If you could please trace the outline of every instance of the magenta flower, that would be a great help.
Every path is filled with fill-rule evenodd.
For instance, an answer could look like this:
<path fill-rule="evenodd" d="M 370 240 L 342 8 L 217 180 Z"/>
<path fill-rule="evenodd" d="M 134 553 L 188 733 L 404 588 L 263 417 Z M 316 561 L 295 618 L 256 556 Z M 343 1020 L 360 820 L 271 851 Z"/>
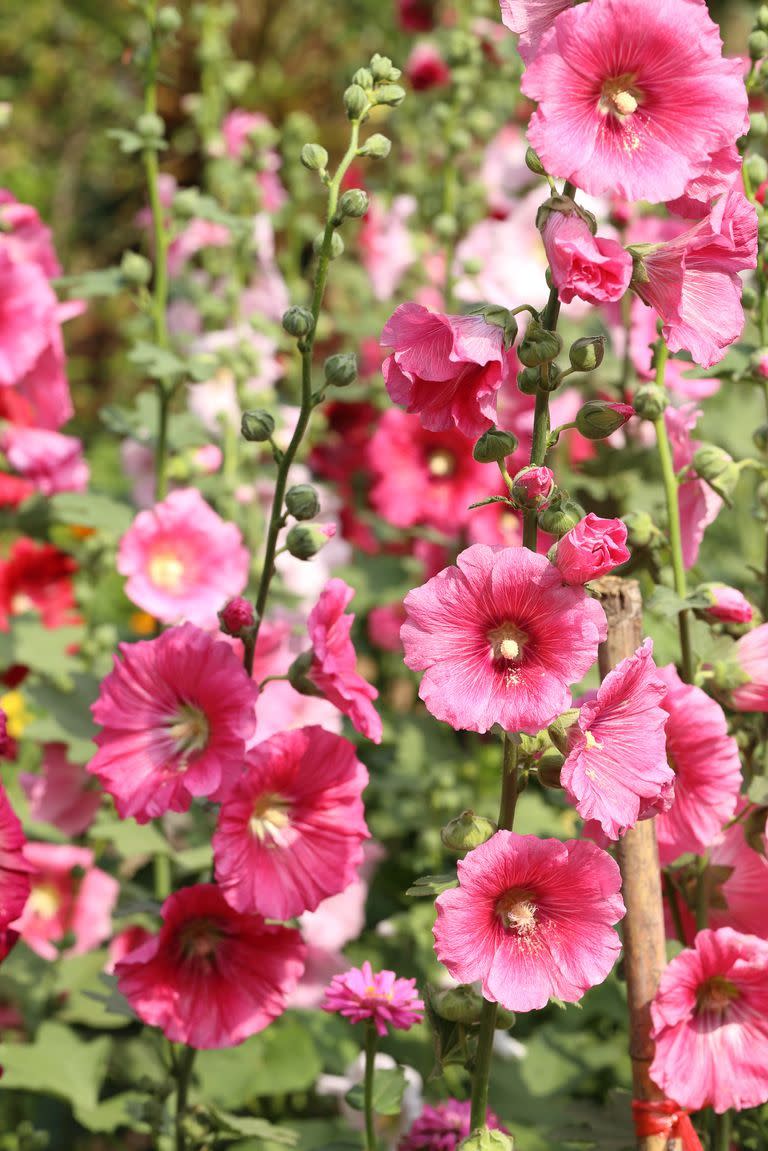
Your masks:
<path fill-rule="evenodd" d="M 13 925 L 27 945 L 46 960 L 58 959 L 61 942 L 69 935 L 74 939 L 64 954 L 79 955 L 94 949 L 111 935 L 111 915 L 119 895 L 119 885 L 116 879 L 94 865 L 94 855 L 90 849 L 62 844 L 26 843 L 23 854 L 31 868 L 31 891 L 21 914 Z"/>
<path fill-rule="evenodd" d="M 33 261 L 14 257 L 7 247 L 0 247 L 0 386 L 12 386 L 18 383 L 34 365 L 48 343 L 56 322 L 56 297 L 43 270 Z M 22 257 L 22 252 L 16 252 L 16 256 Z"/>
<path fill-rule="evenodd" d="M 87 766 L 112 796 L 121 818 L 132 816 L 142 823 L 170 811 L 186 811 L 196 795 L 220 800 L 228 793 L 241 773 L 247 741 L 254 735 L 257 688 L 229 646 L 189 623 L 171 629 L 152 640 L 120 645 L 121 660 L 115 659 L 114 670 L 102 681 L 99 697 L 91 708 L 95 722 L 103 727 L 95 738 L 99 750 Z"/>
<path fill-rule="evenodd" d="M 730 927 L 737 931 L 768 939 L 768 918 L 765 913 L 765 894 L 768 889 L 768 857 L 746 841 L 744 824 L 740 822 L 732 825 L 715 841 L 711 849 L 710 862 L 717 878 L 724 877 L 721 884 L 716 887 L 710 908 L 710 924 L 713 928 Z"/>
<path fill-rule="evenodd" d="M 577 724 L 571 729 L 570 750 L 561 771 L 560 781 L 583 820 L 596 820 L 610 839 L 616 840 L 639 820 L 667 808 L 672 801 L 675 776 L 667 761 L 664 729 L 667 717 L 661 705 L 667 689 L 652 658 L 652 642 L 647 639 L 634 655 L 621 661 L 606 677 L 593 700 L 582 705 Z"/>
<path fill-rule="evenodd" d="M 477 544 L 458 555 L 457 566 L 447 568 L 405 597 L 407 619 L 401 631 L 407 667 L 424 672 L 419 693 L 431 714 L 457 728 L 486 733 L 497 722 L 507 731 L 536 732 L 549 724 L 571 704 L 568 686 L 582 678 L 597 658 L 597 646 L 606 636 L 604 609 L 580 588 L 562 586 L 561 574 L 544 557 L 522 549 L 499 549 Z"/>
<path fill-rule="evenodd" d="M 433 1105 L 425 1104 L 421 1114 L 415 1119 L 407 1133 L 398 1143 L 398 1151 L 456 1151 L 462 1140 L 468 1137 L 470 1133 L 471 1103 L 467 1101 L 449 1099 Z M 491 1129 L 508 1132 L 495 1114 L 488 1108 L 486 1115 L 485 1125 Z"/>
<path fill-rule="evenodd" d="M 119 989 L 143 1022 L 160 1028 L 167 1038 L 201 1050 L 235 1046 L 262 1030 L 285 1011 L 287 998 L 303 973 L 305 948 L 296 929 L 267 924 L 260 915 L 242 915 L 230 907 L 215 884 L 190 886 L 170 895 L 162 907 L 163 924 L 158 934 L 123 956 L 115 966 Z"/>
<path fill-rule="evenodd" d="M 24 427 L 7 423 L 0 431 L 0 449 L 7 457 L 12 468 L 45 496 L 67 491 L 84 491 L 88 485 L 89 467 L 83 456 L 82 443 L 79 438 L 36 427 Z"/>
<path fill-rule="evenodd" d="M 630 553 L 626 546 L 627 532 L 625 524 L 620 519 L 604 519 L 590 512 L 559 540 L 556 546 L 554 562 L 565 582 L 569 584 L 583 584 L 606 574 L 630 559 Z"/>
<path fill-rule="evenodd" d="M 563 303 L 570 303 L 575 296 L 597 305 L 619 300 L 628 290 L 632 272 L 632 256 L 617 240 L 593 235 L 585 220 L 577 213 L 570 214 L 555 210 L 548 210 L 540 229 L 554 284 Z"/>
<path fill-rule="evenodd" d="M 26 858 L 24 852 L 26 841 L 21 824 L 4 790 L 0 785 L 0 960 L 8 953 L 3 949 L 10 942 L 7 928 L 22 913 L 30 892 L 30 873 L 35 867 Z"/>
<path fill-rule="evenodd" d="M 624 914 L 619 867 L 603 849 L 585 840 L 564 842 L 500 831 L 458 863 L 459 887 L 442 893 L 436 900 L 437 920 L 434 929 L 436 954 L 454 979 L 465 984 L 481 980 L 483 996 L 515 1012 L 543 1008 L 551 997 L 574 1003 L 591 987 L 603 982 L 612 968 L 622 945 L 613 926 Z"/>
<path fill-rule="evenodd" d="M 336 1012 L 356 1023 L 371 1020 L 380 1036 L 387 1035 L 388 1027 L 406 1031 L 423 1019 L 424 1003 L 418 996 L 415 979 L 397 978 L 393 971 L 373 972 L 370 962 L 365 961 L 360 968 L 352 968 L 344 974 L 335 976 L 327 989 L 322 1007 L 326 1012 Z"/>
<path fill-rule="evenodd" d="M 738 640 L 735 650 L 735 658 L 739 669 L 748 680 L 734 689 L 731 694 L 729 704 L 736 711 L 768 712 L 768 624 L 762 624 L 747 633 Z"/>
<path fill-rule="evenodd" d="M 419 304 L 405 303 L 397 308 L 383 329 L 381 343 L 395 350 L 384 362 L 382 369 L 390 398 L 411 413 L 418 413 L 423 427 L 436 432 L 449 430 L 455 426 L 469 438 L 476 439 L 493 424 L 496 416 L 496 391 L 509 375 L 509 355 L 505 349 L 503 328 L 487 323 L 481 316 L 454 316 L 431 312 Z"/>
<path fill-rule="evenodd" d="M 719 33 L 701 0 L 661 0 L 650 7 L 645 0 L 593 0 L 560 13 L 530 62 L 521 82 L 523 93 L 540 104 L 531 121 L 528 136 L 548 172 L 594 195 L 614 193 L 631 200 L 666 201 L 682 195 L 690 181 L 708 168 L 711 156 L 743 134 L 747 107 L 741 61 L 724 59 Z"/>
<path fill-rule="evenodd" d="M 216 878 L 228 903 L 240 912 L 257 912 L 271 919 L 285 920 L 315 909 L 322 900 L 343 891 L 356 877 L 363 855 L 362 842 L 368 835 L 361 795 L 368 781 L 368 772 L 356 757 L 354 746 L 345 739 L 315 726 L 276 735 L 251 749 L 244 760 L 244 772 L 230 796 L 223 802 L 213 843 Z"/>
<path fill-rule="evenodd" d="M 768 1100 L 768 943 L 754 936 L 740 934 L 728 928 L 699 931 L 692 948 L 681 953 L 663 970 L 659 989 L 651 1007 L 656 1052 L 649 1072 L 654 1082 L 681 1106 L 694 1111 L 710 1105 L 718 1113 L 758 1106 Z"/>
<path fill-rule="evenodd" d="M 518 47 L 519 54 L 526 63 L 530 63 L 538 48 L 541 40 L 559 14 L 573 5 L 574 0 L 500 0 L 501 18 L 504 25 L 519 36 Z"/>
<path fill-rule="evenodd" d="M 703 610 L 709 618 L 722 622 L 731 623 L 751 623 L 754 614 L 752 605 L 739 590 L 723 584 L 707 584 L 705 593 L 710 597 L 711 603 Z"/>
<path fill-rule="evenodd" d="M 423 41 L 414 45 L 406 63 L 405 72 L 411 87 L 416 91 L 430 90 L 436 87 L 443 87 L 451 82 L 451 72 L 437 47 L 429 42 Z"/>
<path fill-rule="evenodd" d="M 553 472 L 547 467 L 530 466 L 523 469 L 514 476 L 512 494 L 517 506 L 522 509 L 543 509 L 550 500 L 555 489 L 555 478 Z"/>

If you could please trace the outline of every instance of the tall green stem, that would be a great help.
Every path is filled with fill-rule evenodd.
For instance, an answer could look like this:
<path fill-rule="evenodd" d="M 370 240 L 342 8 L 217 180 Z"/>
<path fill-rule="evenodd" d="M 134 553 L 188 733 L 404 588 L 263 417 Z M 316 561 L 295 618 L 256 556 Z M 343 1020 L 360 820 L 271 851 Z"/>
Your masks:
<path fill-rule="evenodd" d="M 490 1072 L 498 1004 L 484 999 L 481 1013 L 477 1051 L 475 1061 L 471 1107 L 470 1128 L 471 1132 L 486 1125 Z"/>
<path fill-rule="evenodd" d="M 722 1114 L 715 1115 L 712 1151 L 730 1151 L 731 1143 L 732 1121 L 732 1111 L 727 1111 Z"/>
<path fill-rule="evenodd" d="M 545 462 L 549 444 L 550 421 L 549 412 L 549 391 L 540 386 L 536 392 L 533 435 L 530 459 L 530 464 L 534 466 L 542 466 Z M 523 546 L 533 551 L 537 551 L 538 531 L 537 513 L 534 508 L 523 513 Z M 557 290 L 553 287 L 550 291 L 548 302 L 541 316 L 541 322 L 544 328 L 552 331 L 556 330 L 560 308 Z M 543 365 L 542 372 L 548 371 L 549 365 Z"/>
<path fill-rule="evenodd" d="M 187 1151 L 187 1144 L 184 1126 L 189 1089 L 196 1050 L 190 1047 L 184 1047 L 178 1055 L 175 1065 L 176 1089 L 175 1140 L 175 1151 Z"/>
<path fill-rule="evenodd" d="M 365 1151 L 377 1151 L 377 1142 L 375 1128 L 375 1115 L 373 1105 L 373 1092 L 375 1072 L 375 1059 L 378 1042 L 377 1031 L 370 1021 L 366 1024 L 365 1043 L 364 1098 L 365 1138 Z"/>

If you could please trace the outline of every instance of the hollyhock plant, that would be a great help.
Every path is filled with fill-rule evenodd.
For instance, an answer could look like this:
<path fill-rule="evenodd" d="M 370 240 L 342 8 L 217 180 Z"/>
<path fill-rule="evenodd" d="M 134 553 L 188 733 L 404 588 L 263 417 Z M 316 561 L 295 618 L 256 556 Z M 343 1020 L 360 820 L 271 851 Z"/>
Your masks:
<path fill-rule="evenodd" d="M 78 566 L 72 558 L 51 544 L 39 543 L 24 537 L 14 541 L 6 559 L 0 560 L 0 630 L 7 631 L 12 617 L 25 612 L 37 612 L 45 627 L 54 628 L 77 622 L 72 578 Z"/>
<path fill-rule="evenodd" d="M 644 0 L 594 0 L 562 11 L 545 34 L 521 81 L 522 93 L 539 104 L 530 121 L 528 136 L 547 171 L 594 195 L 616 193 L 630 200 L 668 201 L 683 194 L 689 182 L 707 169 L 714 153 L 743 134 L 748 104 L 739 61 L 724 59 L 718 29 L 700 0 L 661 0 L 650 8 Z"/>
<path fill-rule="evenodd" d="M 188 623 L 166 631 L 155 639 L 118 645 L 122 658 L 116 659 L 114 669 L 101 683 L 99 696 L 92 708 L 93 718 L 103 729 L 94 737 L 99 749 L 87 768 L 113 797 L 121 819 L 132 815 L 140 824 L 169 811 L 187 811 L 195 795 L 221 799 L 230 791 L 241 773 L 246 744 L 256 731 L 255 707 L 258 689 L 228 645 Z"/>
<path fill-rule="evenodd" d="M 437 432 L 456 428 L 474 440 L 494 424 L 496 414 L 496 393 L 503 381 L 511 375 L 511 359 L 505 347 L 503 328 L 486 321 L 482 316 L 455 316 L 433 313 L 418 304 L 404 303 L 397 308 L 383 329 L 381 343 L 395 350 L 384 362 L 382 370 L 390 398 L 410 413 L 418 413 L 423 428 Z"/>
<path fill-rule="evenodd" d="M 401 631 L 406 666 L 425 673 L 418 692 L 431 714 L 456 728 L 485 733 L 497 722 L 507 731 L 536 733 L 570 706 L 569 685 L 581 679 L 597 658 L 597 646 L 606 636 L 605 614 L 601 606 L 580 588 L 563 586 L 559 571 L 543 556 L 522 549 L 489 547 L 478 543 L 459 554 L 457 566 L 447 568 L 405 597 L 407 618 Z"/>
<path fill-rule="evenodd" d="M 598 846 L 583 840 L 563 842 L 501 830 L 458 862 L 459 887 L 441 893 L 436 900 L 435 951 L 453 978 L 465 984 L 480 980 L 484 997 L 515 1012 L 543 1008 L 551 997 L 576 1003 L 589 988 L 605 981 L 622 947 L 613 925 L 625 914 L 618 864 Z"/>
<path fill-rule="evenodd" d="M 748 632 L 738 640 L 735 650 L 735 662 L 745 682 L 734 688 L 730 695 L 729 706 L 738 711 L 768 712 L 768 624 L 763 624 Z"/>
<path fill-rule="evenodd" d="M 256 707 L 257 729 L 249 744 L 263 741 L 278 733 L 310 725 L 318 725 L 329 731 L 340 733 L 342 716 L 332 703 L 319 696 L 300 694 L 286 679 L 278 678 L 265 683 L 260 690 Z M 269 677 L 281 677 L 286 675 L 297 654 L 288 620 L 264 621 L 260 626 L 254 657 L 253 678 L 258 684 Z"/>
<path fill-rule="evenodd" d="M 49 823 L 65 834 L 72 837 L 82 834 L 92 823 L 101 803 L 101 794 L 95 787 L 84 766 L 68 760 L 66 745 L 51 742 L 43 747 L 42 770 L 39 774 L 20 772 L 19 780 L 27 797 L 31 817 L 35 820 Z"/>
<path fill-rule="evenodd" d="M 21 824 L 9 801 L 5 792 L 0 786 L 0 952 L 4 951 L 1 938 L 6 935 L 9 925 L 15 921 L 23 911 L 31 890 L 30 875 L 34 865 L 24 855 L 26 841 Z"/>
<path fill-rule="evenodd" d="M 248 578 L 249 556 L 238 527 L 221 519 L 194 487 L 176 490 L 151 509 L 140 512 L 120 542 L 116 569 L 127 578 L 125 593 L 136 605 L 164 622 L 175 623 L 183 620 L 210 627 L 226 600 L 243 592 Z"/>
<path fill-rule="evenodd" d="M 742 158 L 734 141 L 726 144 L 711 155 L 708 167 L 702 174 L 690 180 L 686 186 L 683 195 L 667 203 L 666 208 L 671 212 L 686 219 L 697 219 L 706 215 L 713 200 L 724 193 L 728 192 L 738 182 L 742 167 Z"/>
<path fill-rule="evenodd" d="M 713 873 L 714 887 L 709 914 L 710 924 L 713 928 L 728 927 L 738 931 L 768 939 L 768 921 L 765 914 L 765 893 L 768 883 L 768 859 L 764 853 L 747 841 L 744 822 L 738 822 L 729 827 L 712 844 L 709 860 Z M 740 815 L 743 801 L 737 810 Z M 695 931 L 695 925 L 692 925 L 691 936 Z"/>
<path fill-rule="evenodd" d="M 316 908 L 323 899 L 341 892 L 354 880 L 363 856 L 362 842 L 368 835 L 361 796 L 369 777 L 350 742 L 317 726 L 279 734 L 255 746 L 244 759 L 244 773 L 222 806 L 213 840 L 215 875 L 226 901 L 238 911 L 259 913 L 270 919 L 286 920 Z"/>
<path fill-rule="evenodd" d="M 561 538 L 556 545 L 554 562 L 566 584 L 583 584 L 607 574 L 630 559 L 630 553 L 626 546 L 627 528 L 620 519 L 603 519 L 589 512 L 585 517 Z"/>
<path fill-rule="evenodd" d="M 575 296 L 598 306 L 621 299 L 628 289 L 632 273 L 632 257 L 618 241 L 593 234 L 588 223 L 579 213 L 553 208 L 542 212 L 541 233 L 554 284 L 563 303 L 570 303 Z"/>
<path fill-rule="evenodd" d="M 75 955 L 87 953 L 100 945 L 111 933 L 111 916 L 119 894 L 119 884 L 116 879 L 94 865 L 94 855 L 90 849 L 75 846 L 43 843 L 27 843 L 24 847 L 24 856 L 31 869 L 31 892 L 20 915 L 13 925 L 27 945 L 44 959 L 56 960 L 60 953 L 60 946 L 67 937 L 73 937 L 72 945 L 66 947 L 64 954 Z"/>
<path fill-rule="evenodd" d="M 710 600 L 709 605 L 703 609 L 707 617 L 719 622 L 743 624 L 752 622 L 754 611 L 752 605 L 738 589 L 722 584 L 712 584 L 702 585 L 701 589 Z"/>
<path fill-rule="evenodd" d="M 31 262 L 37 265 L 48 279 L 53 279 L 61 275 L 62 270 L 55 252 L 50 229 L 43 223 L 35 207 L 19 202 L 7 189 L 0 189 L 0 249 L 6 250 L 14 260 L 20 263 Z"/>
<path fill-rule="evenodd" d="M 655 1053 L 650 1069 L 651 1078 L 671 1098 L 687 1109 L 697 1110 L 710 1105 L 717 1114 L 757 1106 L 768 1100 L 768 942 L 722 927 L 698 932 L 692 948 L 681 953 L 662 972 L 659 988 L 651 1007 Z"/>
<path fill-rule="evenodd" d="M 394 972 L 386 970 L 374 972 L 369 961 L 365 961 L 360 968 L 352 968 L 344 974 L 335 976 L 327 989 L 322 1007 L 327 1012 L 340 1014 L 354 1023 L 369 1021 L 374 1025 L 379 1036 L 385 1036 L 390 1028 L 406 1031 L 423 1019 L 424 1003 L 418 996 L 415 979 L 397 978 Z"/>
<path fill-rule="evenodd" d="M 160 1028 L 168 1039 L 199 1049 L 214 1049 L 235 1046 L 264 1029 L 285 1010 L 287 998 L 303 973 L 305 948 L 296 929 L 266 923 L 260 915 L 242 915 L 229 906 L 215 884 L 201 884 L 181 889 L 168 897 L 161 910 L 163 922 L 160 932 L 124 956 L 114 965 L 119 989 L 143 1022 Z"/>
<path fill-rule="evenodd" d="M 60 492 L 83 491 L 87 488 L 89 477 L 89 466 L 83 456 L 81 439 L 40 428 L 23 427 L 6 424 L 0 431 L 0 451 L 5 454 L 12 469 L 46 497 Z"/>
<path fill-rule="evenodd" d="M 669 716 L 666 727 L 667 756 L 675 777 L 673 805 L 657 817 L 656 829 L 660 860 L 665 866 L 686 852 L 704 853 L 717 837 L 722 826 L 734 815 L 742 779 L 738 746 L 734 738 L 728 734 L 727 720 L 721 706 L 700 688 L 683 682 L 672 664 L 658 670 L 668 692 L 660 704 Z"/>
<path fill-rule="evenodd" d="M 462 1140 L 470 1135 L 470 1125 L 471 1105 L 469 1101 L 460 1101 L 452 1098 L 433 1105 L 426 1104 L 406 1134 L 399 1142 L 397 1151 L 456 1151 Z M 508 1132 L 506 1128 L 489 1108 L 486 1113 L 485 1126 L 493 1130 Z"/>
<path fill-rule="evenodd" d="M 648 639 L 634 655 L 621 661 L 605 678 L 595 698 L 582 706 L 576 725 L 571 729 L 569 751 L 562 768 L 560 779 L 568 797 L 584 820 L 597 820 L 608 838 L 616 840 L 639 820 L 667 809 L 672 802 L 675 775 L 667 762 L 664 730 L 667 717 L 662 705 L 667 688 L 652 658 L 653 643 Z"/>

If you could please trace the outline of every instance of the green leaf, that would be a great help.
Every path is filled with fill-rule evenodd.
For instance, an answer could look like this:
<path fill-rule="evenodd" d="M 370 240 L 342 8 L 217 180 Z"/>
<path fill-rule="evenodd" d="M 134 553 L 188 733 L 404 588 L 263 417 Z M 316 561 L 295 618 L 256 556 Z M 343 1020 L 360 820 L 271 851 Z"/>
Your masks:
<path fill-rule="evenodd" d="M 14 621 L 11 633 L 12 647 L 12 662 L 21 664 L 50 678 L 65 677 L 72 671 L 72 653 L 70 649 L 79 645 L 85 635 L 85 629 L 81 626 L 69 626 L 52 629 L 44 627 L 35 616 L 20 616 Z"/>
<path fill-rule="evenodd" d="M 77 1114 L 79 1108 L 86 1112 L 97 1108 L 99 1091 L 106 1073 L 111 1040 L 105 1036 L 89 1042 L 82 1040 L 68 1027 L 61 1023 L 48 1021 L 41 1025 L 32 1043 L 25 1044 L 7 1043 L 0 1045 L 0 1063 L 4 1068 L 4 1075 L 0 1082 L 0 1091 L 20 1090 L 51 1095 L 69 1102 Z"/>
<path fill-rule="evenodd" d="M 73 763 L 87 763 L 95 755 L 96 748 L 92 740 L 95 730 L 90 713 L 90 705 L 98 694 L 98 681 L 90 676 L 75 674 L 70 677 L 71 691 L 63 691 L 46 682 L 24 684 L 24 694 L 33 710 L 39 714 L 25 729 L 25 738 L 39 743 L 56 742 L 64 743 L 67 748 L 67 756 Z"/>
<path fill-rule="evenodd" d="M 158 345 L 142 341 L 135 345 L 128 357 L 131 362 L 143 370 L 150 378 L 161 381 L 174 380 L 186 374 L 186 366 L 183 360 L 174 353 Z"/>
<path fill-rule="evenodd" d="M 435 897 L 444 891 L 458 886 L 458 880 L 455 875 L 449 874 L 442 875 L 428 875 L 417 879 L 406 891 L 404 895 L 414 897 Z"/>
<path fill-rule="evenodd" d="M 124 859 L 134 859 L 142 856 L 167 855 L 172 853 L 172 849 L 163 835 L 159 832 L 154 824 L 140 825 L 132 819 L 120 820 L 101 813 L 98 819 L 89 829 L 87 837 L 91 840 L 105 840 L 113 846 Z"/>
<path fill-rule="evenodd" d="M 372 1108 L 378 1114 L 387 1116 L 400 1114 L 402 1106 L 402 1099 L 406 1084 L 405 1074 L 401 1067 L 375 1071 L 372 1096 Z M 364 1110 L 364 1084 L 356 1084 L 347 1093 L 345 1097 L 347 1103 L 356 1110 Z"/>
<path fill-rule="evenodd" d="M 212 1117 L 220 1126 L 222 1130 L 240 1135 L 253 1136 L 263 1139 L 269 1139 L 274 1145 L 295 1147 L 299 1138 L 294 1131 L 273 1125 L 265 1119 L 258 1117 L 237 1115 L 229 1112 L 213 1109 Z"/>
<path fill-rule="evenodd" d="M 256 1097 L 309 1090 L 323 1067 L 313 1040 L 299 1020 L 291 1016 L 284 1016 L 266 1031 L 253 1037 L 237 1048 L 200 1052 L 196 1061 L 197 1072 L 203 1098 L 227 1110 L 238 1110 Z"/>
<path fill-rule="evenodd" d="M 129 505 L 98 493 L 63 492 L 55 495 L 49 500 L 52 519 L 56 522 L 63 524 L 85 526 L 118 535 L 126 532 L 134 517 L 134 511 Z"/>
<path fill-rule="evenodd" d="M 117 266 L 108 268 L 92 270 L 81 274 L 69 275 L 57 278 L 54 282 L 56 289 L 63 289 L 70 298 L 83 298 L 106 297 L 114 296 L 124 290 L 125 282 L 121 271 Z"/>
<path fill-rule="evenodd" d="M 768 777 L 764 776 L 755 776 L 749 784 L 748 793 L 748 799 L 759 806 L 764 806 L 768 805 Z"/>
<path fill-rule="evenodd" d="M 126 1091 L 101 1102 L 91 1109 L 80 1106 L 75 1108 L 75 1114 L 79 1123 L 89 1131 L 105 1133 L 113 1132 L 121 1128 L 127 1128 L 136 1133 L 149 1131 L 149 1126 L 142 1120 L 147 1096 L 137 1091 Z"/>
<path fill-rule="evenodd" d="M 105 1030 L 125 1027 L 137 1017 L 131 1010 L 118 1012 L 108 1006 L 109 997 L 104 995 L 104 980 L 109 979 L 103 975 L 103 968 L 107 958 L 107 951 L 101 950 L 84 955 L 65 958 L 58 962 L 55 990 L 63 1002 L 56 1015 L 59 1021 L 86 1025 L 96 1029 Z"/>

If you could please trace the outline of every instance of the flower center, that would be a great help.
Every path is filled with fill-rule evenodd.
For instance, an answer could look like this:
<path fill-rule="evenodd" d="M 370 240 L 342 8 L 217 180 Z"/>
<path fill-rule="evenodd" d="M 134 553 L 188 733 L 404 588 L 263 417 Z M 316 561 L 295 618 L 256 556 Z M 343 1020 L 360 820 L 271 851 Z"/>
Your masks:
<path fill-rule="evenodd" d="M 522 657 L 524 647 L 528 639 L 527 635 L 511 621 L 506 621 L 487 633 L 487 638 L 491 647 L 492 656 L 495 661 L 501 661 L 505 663 L 519 662 Z"/>
<path fill-rule="evenodd" d="M 290 826 L 290 802 L 283 797 L 273 794 L 266 794 L 259 797 L 255 803 L 249 825 L 252 833 L 262 843 L 269 847 L 278 846 L 283 846 L 285 841 L 283 834 L 286 828 Z"/>
<path fill-rule="evenodd" d="M 609 79 L 604 82 L 599 103 L 600 110 L 604 113 L 614 115 L 620 118 L 627 117 L 636 111 L 640 100 L 640 92 L 635 86 L 635 77 L 629 73 L 618 77 Z"/>
<path fill-rule="evenodd" d="M 536 915 L 537 907 L 533 899 L 533 893 L 523 889 L 510 889 L 498 901 L 495 909 L 504 927 L 522 938 L 529 938 L 533 933 L 537 925 Z"/>
<path fill-rule="evenodd" d="M 739 998 L 740 993 L 735 984 L 722 976 L 714 976 L 700 986 L 697 993 L 697 1013 L 712 1011 L 721 1012 L 725 1010 L 733 1000 Z"/>
<path fill-rule="evenodd" d="M 179 933 L 178 939 L 183 959 L 198 959 L 207 964 L 211 964 L 215 956 L 219 942 L 224 938 L 225 933 L 221 926 L 213 920 L 201 919 L 184 924 Z"/>
<path fill-rule="evenodd" d="M 182 704 L 169 726 L 169 733 L 175 745 L 175 754 L 185 760 L 194 753 L 204 750 L 207 744 L 209 736 L 209 726 L 207 718 L 203 711 L 189 704 Z"/>
<path fill-rule="evenodd" d="M 43 919 L 51 919 L 57 914 L 62 902 L 60 891 L 52 884 L 43 883 L 33 887 L 28 900 L 28 908 Z"/>
<path fill-rule="evenodd" d="M 185 573 L 185 567 L 179 556 L 170 551 L 162 551 L 154 554 L 149 561 L 148 569 L 150 579 L 155 586 L 171 591 L 176 590 L 180 587 Z"/>
<path fill-rule="evenodd" d="M 35 605 L 30 596 L 22 592 L 16 592 L 11 599 L 11 613 L 15 615 L 35 610 Z"/>
<path fill-rule="evenodd" d="M 452 475 L 455 469 L 455 459 L 449 452 L 442 450 L 438 450 L 431 453 L 428 458 L 427 465 L 430 475 L 436 478 L 444 478 Z"/>

